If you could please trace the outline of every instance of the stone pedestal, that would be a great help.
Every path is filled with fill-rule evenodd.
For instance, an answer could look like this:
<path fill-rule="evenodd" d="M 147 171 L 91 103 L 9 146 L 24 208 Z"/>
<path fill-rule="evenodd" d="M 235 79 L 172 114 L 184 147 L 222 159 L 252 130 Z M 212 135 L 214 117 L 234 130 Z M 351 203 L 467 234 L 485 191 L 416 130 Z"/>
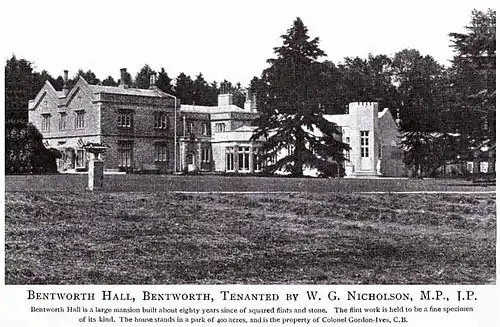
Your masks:
<path fill-rule="evenodd" d="M 103 188 L 104 172 L 104 168 L 103 170 L 104 165 L 103 161 L 98 159 L 91 159 L 89 163 L 88 180 L 88 188 L 90 191 L 99 190 Z"/>

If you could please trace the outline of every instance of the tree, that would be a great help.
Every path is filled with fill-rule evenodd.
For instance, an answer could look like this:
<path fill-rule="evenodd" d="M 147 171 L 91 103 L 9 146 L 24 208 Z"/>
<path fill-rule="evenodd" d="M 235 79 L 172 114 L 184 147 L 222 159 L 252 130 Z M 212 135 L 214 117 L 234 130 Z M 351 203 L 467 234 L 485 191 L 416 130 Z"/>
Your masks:
<path fill-rule="evenodd" d="M 319 173 L 325 175 L 335 175 L 341 168 L 344 159 L 343 150 L 349 147 L 338 140 L 340 133 L 336 125 L 323 118 L 325 111 L 321 101 L 324 89 L 322 85 L 321 66 L 317 59 L 325 54 L 319 47 L 319 38 L 310 39 L 307 28 L 298 17 L 286 34 L 281 36 L 283 40 L 283 45 L 273 49 L 277 57 L 268 60 L 270 67 L 264 70 L 257 86 L 257 98 L 258 104 L 262 109 L 262 115 L 255 121 L 257 128 L 252 139 L 266 138 L 262 149 L 263 153 L 260 159 L 265 162 L 276 156 L 278 152 L 286 147 L 291 146 L 291 151 L 284 157 L 273 164 L 264 166 L 267 171 L 272 172 L 283 170 L 288 172 L 297 177 L 303 176 L 304 168 L 308 167 L 318 169 Z"/>
<path fill-rule="evenodd" d="M 172 94 L 174 93 L 172 84 L 172 80 L 168 75 L 163 66 L 158 74 L 158 78 L 156 84 L 157 87 L 161 90 L 166 93 Z"/>
<path fill-rule="evenodd" d="M 433 171 L 449 157 L 449 149 L 444 149 L 442 140 L 435 136 L 453 131 L 448 123 L 446 112 L 449 106 L 449 102 L 447 90 L 449 83 L 447 72 L 445 68 L 428 55 L 424 56 L 414 49 L 405 49 L 395 54 L 392 64 L 393 78 L 397 86 L 396 101 L 401 114 L 402 145 L 405 152 L 404 162 L 409 167 L 414 167 L 416 176 L 420 177 Z"/>
<path fill-rule="evenodd" d="M 76 82 L 77 81 L 79 76 L 83 77 L 89 84 L 93 85 L 97 85 L 101 83 L 100 79 L 95 75 L 95 73 L 90 70 L 87 70 L 86 72 L 81 69 L 79 69 L 76 75 L 72 80 L 68 81 L 69 87 L 72 88 L 72 87 Z"/>
<path fill-rule="evenodd" d="M 208 96 L 210 100 L 209 105 L 216 106 L 218 103 L 219 87 L 217 82 L 215 81 L 213 81 L 209 86 L 209 91 Z"/>
<path fill-rule="evenodd" d="M 219 84 L 218 93 L 219 94 L 232 94 L 233 98 L 233 104 L 239 107 L 243 108 L 246 98 L 246 91 L 241 85 L 241 83 L 237 82 L 234 86 L 230 81 L 224 80 Z"/>
<path fill-rule="evenodd" d="M 156 74 L 156 72 L 147 64 L 145 64 L 140 70 L 137 74 L 134 80 L 134 87 L 141 89 L 148 89 L 150 86 L 150 77 L 152 74 Z"/>
<path fill-rule="evenodd" d="M 246 91 L 241 85 L 239 82 L 232 88 L 231 93 L 233 96 L 233 103 L 237 106 L 243 108 L 246 98 Z"/>
<path fill-rule="evenodd" d="M 20 121 L 11 121 L 6 123 L 5 148 L 5 170 L 6 174 L 21 174 L 44 173 L 55 173 L 57 169 L 55 160 L 59 155 L 58 151 L 54 149 L 46 149 L 42 142 L 43 138 L 41 133 L 31 124 Z"/>
<path fill-rule="evenodd" d="M 102 81 L 102 85 L 105 86 L 117 86 L 119 85 L 114 79 L 112 76 L 108 76 L 107 78 Z"/>
<path fill-rule="evenodd" d="M 194 94 L 194 86 L 191 77 L 181 72 L 177 78 L 176 79 L 175 93 L 178 98 L 180 99 L 183 104 L 193 104 L 195 103 Z"/>
<path fill-rule="evenodd" d="M 496 10 L 489 9 L 485 12 L 474 10 L 472 14 L 471 24 L 465 27 L 466 33 L 449 33 L 455 53 L 451 76 L 454 96 L 452 115 L 456 117 L 454 124 L 461 134 L 471 142 L 477 144 L 487 140 L 494 140 L 496 131 Z"/>
<path fill-rule="evenodd" d="M 345 107 L 351 102 L 378 102 L 381 109 L 386 107 L 394 109 L 396 104 L 395 102 L 396 88 L 392 82 L 392 73 L 391 69 L 392 61 L 387 55 L 375 55 L 370 54 L 366 60 L 359 57 L 351 58 L 344 58 L 344 62 L 339 64 L 338 69 L 338 78 L 330 82 L 332 90 L 338 90 L 332 95 L 342 101 L 341 107 Z M 332 102 L 336 100 L 331 99 Z"/>
<path fill-rule="evenodd" d="M 193 102 L 198 105 L 212 105 L 211 92 L 210 87 L 204 78 L 202 74 L 203 73 L 199 73 L 193 83 Z"/>
<path fill-rule="evenodd" d="M 397 85 L 397 100 L 401 111 L 402 127 L 404 131 L 418 131 L 422 132 L 439 131 L 446 127 L 446 123 L 442 121 L 442 105 L 447 102 L 442 100 L 440 97 L 443 85 L 444 67 L 439 64 L 429 55 L 423 57 L 416 49 L 405 49 L 395 54 L 392 65 L 394 74 L 394 80 Z"/>
<path fill-rule="evenodd" d="M 6 61 L 5 72 L 5 120 L 8 121 L 13 120 L 28 121 L 28 104 L 29 100 L 34 99 L 39 90 L 38 79 L 34 73 L 32 63 L 24 59 L 19 59 L 14 55 Z"/>
<path fill-rule="evenodd" d="M 43 86 L 46 81 L 49 81 L 54 88 L 59 91 L 62 90 L 63 84 L 63 80 L 62 76 L 58 76 L 57 79 L 53 78 L 46 70 L 42 70 L 40 73 L 36 72 L 33 72 L 34 79 L 35 83 L 35 89 L 40 90 Z"/>

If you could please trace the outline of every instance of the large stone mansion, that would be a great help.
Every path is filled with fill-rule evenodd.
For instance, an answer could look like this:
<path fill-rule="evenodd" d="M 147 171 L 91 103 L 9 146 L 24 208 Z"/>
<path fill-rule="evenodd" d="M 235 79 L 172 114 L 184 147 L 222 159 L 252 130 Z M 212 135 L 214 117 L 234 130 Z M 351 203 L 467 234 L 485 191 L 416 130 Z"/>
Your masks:
<path fill-rule="evenodd" d="M 254 97 L 248 95 L 243 109 L 233 104 L 231 94 L 219 94 L 217 106 L 181 105 L 179 99 L 158 89 L 153 78 L 150 89 L 135 89 L 123 83 L 116 87 L 88 84 L 81 76 L 70 90 L 67 85 L 67 70 L 64 75 L 65 84 L 62 91 L 58 91 L 47 81 L 35 98 L 29 102 L 29 120 L 43 135 L 45 146 L 58 149 L 62 155 L 57 164 L 59 172 L 70 172 L 85 171 L 88 167 L 89 156 L 83 146 L 87 143 L 101 143 L 109 147 L 103 156 L 105 171 L 155 171 L 167 173 L 197 171 L 239 173 L 254 173 L 262 170 L 258 162 L 259 150 L 263 140 L 251 141 L 254 128 L 251 124 L 258 114 Z M 349 160 L 345 165 L 347 175 L 358 176 L 401 176 L 406 173 L 402 161 L 402 151 L 399 145 L 398 129 L 388 109 L 378 112 L 378 103 L 351 103 L 347 114 L 325 116 L 342 128 L 342 138 L 352 149 L 345 154 Z M 126 69 L 121 69 L 121 82 L 125 80 Z"/>

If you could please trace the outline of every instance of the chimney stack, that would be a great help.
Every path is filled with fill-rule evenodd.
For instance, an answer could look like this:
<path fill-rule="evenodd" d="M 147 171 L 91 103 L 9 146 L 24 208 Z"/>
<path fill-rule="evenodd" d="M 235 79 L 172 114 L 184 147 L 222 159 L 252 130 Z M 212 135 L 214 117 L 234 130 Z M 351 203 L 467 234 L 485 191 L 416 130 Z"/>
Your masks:
<path fill-rule="evenodd" d="M 150 89 L 151 89 L 155 87 L 156 87 L 156 74 L 154 73 L 153 72 L 150 76 Z"/>
<path fill-rule="evenodd" d="M 120 87 L 124 88 L 128 88 L 129 87 L 126 83 L 125 81 L 127 77 L 127 68 L 121 68 L 120 71 Z"/>
<path fill-rule="evenodd" d="M 253 94 L 248 88 L 246 95 L 246 100 L 244 106 L 244 110 L 250 112 L 255 112 L 257 111 L 256 94 Z"/>
<path fill-rule="evenodd" d="M 68 70 L 64 70 L 63 81 L 63 92 L 65 96 L 67 95 L 69 91 L 68 80 Z"/>
<path fill-rule="evenodd" d="M 233 104 L 233 98 L 232 94 L 219 94 L 218 97 L 218 106 L 220 107 L 224 107 L 229 106 Z"/>

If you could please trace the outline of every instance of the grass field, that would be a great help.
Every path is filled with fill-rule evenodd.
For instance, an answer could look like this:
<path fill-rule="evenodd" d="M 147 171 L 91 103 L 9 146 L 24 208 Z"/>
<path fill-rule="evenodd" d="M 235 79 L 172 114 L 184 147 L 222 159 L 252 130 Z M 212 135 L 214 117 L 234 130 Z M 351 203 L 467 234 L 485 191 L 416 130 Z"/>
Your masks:
<path fill-rule="evenodd" d="M 320 193 L 329 192 L 394 191 L 495 191 L 495 186 L 474 185 L 471 181 L 451 179 L 425 179 L 421 180 L 404 178 L 398 179 L 383 178 L 377 179 L 345 179 L 299 178 L 255 177 L 243 176 L 216 176 L 212 175 L 190 176 L 158 175 L 106 175 L 104 183 L 105 191 L 117 192 L 140 191 L 154 192 L 177 191 L 215 192 L 222 191 L 264 191 L 269 192 L 294 191 Z M 87 184 L 87 175 L 66 175 L 44 175 L 6 176 L 5 185 L 5 191 L 84 191 Z"/>
<path fill-rule="evenodd" d="M 187 283 L 304 284 L 480 284 L 495 283 L 496 203 L 495 194 L 360 194 L 348 192 L 283 194 L 176 194 L 154 190 L 137 192 L 32 191 L 10 192 L 6 185 L 6 284 L 174 284 Z"/>

